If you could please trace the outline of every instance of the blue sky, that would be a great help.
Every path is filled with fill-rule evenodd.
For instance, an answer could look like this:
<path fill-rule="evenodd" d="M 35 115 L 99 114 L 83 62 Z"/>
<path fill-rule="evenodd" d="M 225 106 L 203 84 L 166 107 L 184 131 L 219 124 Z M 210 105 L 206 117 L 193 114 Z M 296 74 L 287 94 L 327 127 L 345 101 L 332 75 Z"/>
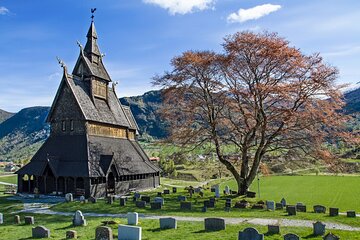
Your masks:
<path fill-rule="evenodd" d="M 210 50 L 221 51 L 221 45 L 224 36 L 243 30 L 261 31 L 265 30 L 277 32 L 290 41 L 292 45 L 307 53 L 319 52 L 324 58 L 326 62 L 339 68 L 340 72 L 339 83 L 355 83 L 360 81 L 360 1 L 340 0 L 270 0 L 266 1 L 248 0 L 130 0 L 126 1 L 94 0 L 81 1 L 67 0 L 58 1 L 30 0 L 0 0 L 0 109 L 15 112 L 25 107 L 34 106 L 50 106 L 60 81 L 62 71 L 56 60 L 58 55 L 67 65 L 71 71 L 80 52 L 76 43 L 77 39 L 84 45 L 88 28 L 90 24 L 90 8 L 96 7 L 95 22 L 99 38 L 100 50 L 106 54 L 104 62 L 113 80 L 120 82 L 117 88 L 118 96 L 126 96 L 139 95 L 151 89 L 151 77 L 170 69 L 169 63 L 172 58 L 187 50 Z"/>

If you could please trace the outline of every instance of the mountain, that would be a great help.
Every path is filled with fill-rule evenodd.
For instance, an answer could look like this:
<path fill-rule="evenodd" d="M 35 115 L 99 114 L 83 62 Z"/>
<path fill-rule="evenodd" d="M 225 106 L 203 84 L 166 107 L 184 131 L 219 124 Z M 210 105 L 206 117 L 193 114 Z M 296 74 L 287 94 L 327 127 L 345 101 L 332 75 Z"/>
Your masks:
<path fill-rule="evenodd" d="M 0 109 L 0 123 L 4 122 L 6 120 L 14 115 L 14 113 L 11 113 Z"/>
<path fill-rule="evenodd" d="M 37 150 L 49 135 L 49 125 L 44 123 L 50 107 L 32 107 L 30 108 L 26 108 L 17 113 L 0 124 L 0 160 L 10 161 L 19 160 L 28 160 Z"/>
<path fill-rule="evenodd" d="M 120 101 L 123 105 L 130 106 L 132 112 L 136 120 L 140 130 L 140 134 L 147 134 L 153 137 L 158 138 L 162 138 L 166 137 L 166 124 L 161 120 L 160 115 L 158 111 L 162 103 L 161 91 L 150 91 L 140 96 L 128 97 L 121 98 Z"/>
<path fill-rule="evenodd" d="M 349 113 L 360 113 L 360 88 L 359 88 L 352 90 L 345 93 L 344 95 L 346 103 L 346 105 L 345 110 Z"/>

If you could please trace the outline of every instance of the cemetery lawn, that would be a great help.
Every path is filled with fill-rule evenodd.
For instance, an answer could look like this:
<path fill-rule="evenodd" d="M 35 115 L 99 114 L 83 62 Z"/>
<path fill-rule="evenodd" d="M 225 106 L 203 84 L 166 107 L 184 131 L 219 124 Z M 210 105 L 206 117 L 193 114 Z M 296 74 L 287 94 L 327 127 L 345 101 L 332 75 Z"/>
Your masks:
<path fill-rule="evenodd" d="M 112 220 L 120 224 L 126 224 L 126 219 L 96 218 L 90 217 L 86 217 L 87 222 L 87 226 L 81 227 L 72 227 L 72 216 L 33 215 L 35 218 L 35 225 L 32 226 L 23 224 L 17 225 L 12 224 L 14 215 L 5 213 L 4 218 L 4 224 L 0 226 L 1 232 L 0 239 L 31 239 L 31 228 L 35 226 L 42 225 L 49 229 L 51 233 L 51 239 L 65 239 L 65 233 L 69 230 L 76 230 L 78 235 L 78 239 L 85 239 L 87 240 L 95 238 L 95 231 L 96 227 L 102 225 L 101 221 Z M 138 226 L 142 227 L 142 240 L 176 240 L 181 239 L 192 240 L 194 239 L 199 240 L 218 239 L 229 240 L 237 239 L 238 232 L 248 227 L 256 227 L 260 233 L 267 233 L 267 226 L 257 226 L 246 224 L 236 225 L 226 224 L 226 230 L 214 232 L 208 232 L 204 231 L 204 222 L 197 222 L 177 221 L 178 229 L 159 230 L 159 220 L 148 220 L 140 219 Z M 312 228 L 286 227 L 281 227 L 281 234 L 271 235 L 265 234 L 265 239 L 268 240 L 282 239 L 282 235 L 290 232 L 298 235 L 302 238 L 310 238 L 316 240 L 322 239 L 322 237 L 316 237 L 312 235 Z M 341 231 L 335 230 L 333 233 L 337 235 L 342 239 L 359 239 L 360 232 Z M 113 225 L 109 225 L 113 231 L 114 239 L 117 239 L 117 224 Z M 25 214 L 20 214 L 22 223 L 23 223 Z"/>
<path fill-rule="evenodd" d="M 13 184 L 17 184 L 17 175 L 13 174 L 15 175 L 9 175 L 1 176 L 0 174 L 0 182 L 4 182 Z"/>
<path fill-rule="evenodd" d="M 131 200 L 128 201 L 126 206 L 120 207 L 118 199 L 113 205 L 106 204 L 104 199 L 99 199 L 96 204 L 82 204 L 78 202 L 62 203 L 52 207 L 52 210 L 64 212 L 74 212 L 79 209 L 83 212 L 104 213 L 111 213 L 115 214 L 120 213 L 135 212 L 151 215 L 183 216 L 204 217 L 252 218 L 297 219 L 340 223 L 360 227 L 360 221 L 356 218 L 348 218 L 343 215 L 335 217 L 329 217 L 328 212 L 329 207 L 338 207 L 343 212 L 350 210 L 355 210 L 360 213 L 359 201 L 360 193 L 360 177 L 313 176 L 273 176 L 271 177 L 261 177 L 261 182 L 262 200 L 273 200 L 279 202 L 283 195 L 286 198 L 289 204 L 295 204 L 301 202 L 307 205 L 307 213 L 299 213 L 295 216 L 288 216 L 286 212 L 282 210 L 270 211 L 265 210 L 239 209 L 232 208 L 230 212 L 225 212 L 224 209 L 226 196 L 222 196 L 217 202 L 215 208 L 208 208 L 206 213 L 201 212 L 203 201 L 215 195 L 208 190 L 205 191 L 204 198 L 200 198 L 196 193 L 191 200 L 184 188 L 179 188 L 176 194 L 163 195 L 165 202 L 163 209 L 159 210 L 151 210 L 149 205 L 144 208 L 137 208 Z M 181 195 L 187 196 L 187 200 L 193 202 L 193 211 L 180 210 L 180 203 L 176 198 Z M 327 209 L 327 214 L 315 214 L 312 207 L 317 204 L 325 205 Z M 149 196 L 153 199 L 157 196 L 157 192 L 161 192 L 164 187 L 164 185 L 156 190 L 142 193 L 142 195 Z M 234 181 L 229 180 L 225 180 L 221 185 L 222 189 L 227 185 L 234 187 Z M 242 197 L 232 196 L 232 205 Z M 181 185 L 185 186 L 185 184 L 177 179 L 175 185 Z M 247 199 L 250 202 L 256 202 L 261 199 Z M 168 178 L 165 184 L 170 184 Z M 255 190 L 256 186 L 252 186 L 251 189 Z"/>

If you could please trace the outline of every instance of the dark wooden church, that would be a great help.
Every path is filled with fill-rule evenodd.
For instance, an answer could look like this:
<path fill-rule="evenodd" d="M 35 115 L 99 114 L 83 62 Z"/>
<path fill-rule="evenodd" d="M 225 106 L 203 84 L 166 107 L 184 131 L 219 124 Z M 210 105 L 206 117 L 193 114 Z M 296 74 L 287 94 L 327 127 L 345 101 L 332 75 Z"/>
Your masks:
<path fill-rule="evenodd" d="M 147 189 L 157 187 L 160 183 L 159 173 L 160 169 L 153 165 L 137 141 L 138 127 L 129 107 L 121 105 L 115 92 L 115 85 L 109 86 L 111 79 L 103 64 L 102 57 L 97 42 L 98 37 L 92 20 L 87 36 L 87 42 L 84 49 L 80 44 L 80 54 L 72 74 L 67 73 L 66 65 L 63 65 L 64 73 L 58 90 L 47 119 L 51 127 L 50 136 L 27 165 L 17 171 L 18 177 L 18 193 L 34 193 L 35 187 L 40 194 L 53 194 L 62 195 L 68 193 L 79 195 L 102 197 L 111 194 L 121 194 L 131 190 Z"/>

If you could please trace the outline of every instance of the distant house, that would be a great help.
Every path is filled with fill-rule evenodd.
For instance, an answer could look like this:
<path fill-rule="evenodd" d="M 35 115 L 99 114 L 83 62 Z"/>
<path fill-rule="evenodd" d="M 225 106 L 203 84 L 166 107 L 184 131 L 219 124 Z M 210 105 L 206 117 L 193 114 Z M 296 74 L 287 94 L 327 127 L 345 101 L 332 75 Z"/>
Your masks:
<path fill-rule="evenodd" d="M 115 85 L 110 86 L 111 79 L 102 61 L 103 56 L 100 52 L 97 42 L 98 37 L 95 28 L 94 22 L 91 23 L 87 36 L 87 42 L 84 48 L 80 45 L 80 54 L 71 75 L 67 70 L 66 66 L 62 63 L 64 70 L 62 79 L 47 119 L 51 128 L 50 136 L 34 156 L 29 163 L 17 171 L 18 177 L 18 192 L 27 193 L 32 193 L 36 187 L 42 194 L 54 193 L 59 195 L 71 192 L 80 195 L 100 197 L 113 194 L 122 194 L 132 189 L 147 189 L 157 187 L 160 183 L 159 168 L 153 165 L 137 141 L 138 128 L 130 108 L 120 103 L 115 91 Z"/>

